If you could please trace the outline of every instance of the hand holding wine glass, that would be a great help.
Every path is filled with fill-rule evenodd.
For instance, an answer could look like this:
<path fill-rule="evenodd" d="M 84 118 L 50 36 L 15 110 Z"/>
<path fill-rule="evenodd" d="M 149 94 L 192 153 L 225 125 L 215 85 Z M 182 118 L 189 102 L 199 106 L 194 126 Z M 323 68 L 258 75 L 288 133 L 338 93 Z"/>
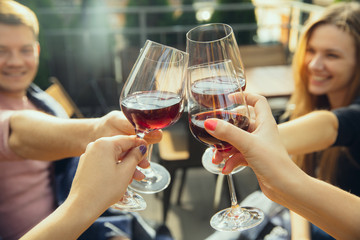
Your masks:
<path fill-rule="evenodd" d="M 242 92 L 242 88 L 241 81 L 237 77 L 233 66 L 231 60 L 227 60 L 192 66 L 188 68 L 188 80 L 187 84 L 189 125 L 191 131 L 195 138 L 206 145 L 215 147 L 216 151 L 221 151 L 223 156 L 232 149 L 232 145 L 214 137 L 205 130 L 204 122 L 208 119 L 215 118 L 224 120 L 244 130 L 248 130 L 250 123 L 250 117 L 249 110 Z M 247 207 L 240 207 L 237 202 L 234 186 L 231 173 L 228 178 L 231 200 L 231 207 L 223 210 L 214 215 L 210 222 L 211 226 L 216 229 L 222 231 L 235 231 L 244 230 L 255 226 L 262 222 L 263 218 L 263 212 L 257 208 Z M 227 158 L 225 156 L 221 165 L 213 164 L 209 158 L 203 158 L 203 165 L 209 171 L 216 174 L 221 174 L 221 171 Z M 238 94 L 236 98 L 232 97 L 234 93 Z M 241 167 L 232 172 L 240 171 Z"/>

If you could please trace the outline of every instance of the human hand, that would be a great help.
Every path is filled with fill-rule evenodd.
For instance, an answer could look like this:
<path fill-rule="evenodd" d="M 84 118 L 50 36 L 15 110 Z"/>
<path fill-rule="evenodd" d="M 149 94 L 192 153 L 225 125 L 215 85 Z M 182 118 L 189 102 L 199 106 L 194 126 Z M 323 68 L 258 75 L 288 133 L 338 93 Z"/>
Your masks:
<path fill-rule="evenodd" d="M 217 119 L 209 119 L 205 121 L 205 127 L 208 132 L 215 137 L 230 143 L 234 147 L 231 158 L 227 161 L 223 171 L 224 174 L 229 174 L 236 165 L 247 165 L 252 168 L 257 176 L 260 185 L 265 192 L 269 192 L 268 188 L 275 184 L 279 184 L 278 180 L 282 178 L 284 173 L 288 173 L 287 168 L 289 164 L 295 166 L 289 158 L 286 150 L 282 144 L 279 136 L 276 123 L 272 115 L 271 110 L 265 98 L 261 96 L 253 94 L 245 93 L 247 104 L 253 106 L 256 116 L 255 121 L 252 121 L 249 131 L 245 131 L 227 122 Z"/>
<path fill-rule="evenodd" d="M 232 147 L 226 151 L 217 151 L 216 148 L 213 148 L 213 156 L 212 160 L 213 164 L 217 165 L 221 164 L 226 158 L 225 164 L 222 171 L 223 174 L 230 174 L 237 166 L 247 164 L 240 160 L 242 160 L 242 156 L 239 152 L 235 147 Z M 254 120 L 256 116 L 254 107 L 250 105 L 246 105 L 248 106 L 246 107 L 249 112 L 250 117 L 249 115 L 250 124 L 249 128 L 247 130 L 248 132 L 252 132 L 254 127 Z M 234 101 L 232 102 L 236 102 L 238 97 L 240 97 L 240 95 L 236 93 L 235 93 L 228 95 L 229 99 Z M 242 113 L 245 110 L 241 110 L 245 107 L 241 106 L 239 110 L 236 108 L 231 111 L 233 111 Z"/>
<path fill-rule="evenodd" d="M 95 139 L 102 137 L 112 136 L 119 135 L 135 135 L 135 128 L 128 120 L 125 116 L 122 111 L 113 111 L 98 119 L 95 129 L 96 136 Z M 152 144 L 157 143 L 161 140 L 162 136 L 161 130 L 156 130 L 146 134 L 145 139 L 148 144 Z"/>
<path fill-rule="evenodd" d="M 132 180 L 135 169 L 139 162 L 143 160 L 146 149 L 146 142 L 134 136 L 115 136 L 101 138 L 89 144 L 84 154 L 80 156 L 79 164 L 69 195 L 69 199 L 75 199 L 79 203 L 88 204 L 90 209 L 98 209 L 100 214 L 113 204 L 123 197 L 128 185 Z"/>

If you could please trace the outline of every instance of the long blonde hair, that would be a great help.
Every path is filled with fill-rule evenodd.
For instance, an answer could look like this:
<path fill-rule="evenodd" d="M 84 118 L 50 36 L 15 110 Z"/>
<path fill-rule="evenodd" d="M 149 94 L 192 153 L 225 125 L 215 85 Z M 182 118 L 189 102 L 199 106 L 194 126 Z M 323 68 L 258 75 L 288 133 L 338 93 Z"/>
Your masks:
<path fill-rule="evenodd" d="M 325 24 L 331 24 L 348 33 L 355 39 L 356 61 L 360 66 L 360 4 L 355 2 L 333 4 L 326 9 L 320 18 L 308 24 L 299 40 L 299 44 L 293 58 L 293 66 L 295 85 L 295 90 L 290 99 L 288 106 L 293 106 L 288 108 L 285 114 L 290 120 L 304 115 L 312 111 L 322 109 L 331 110 L 330 104 L 326 95 L 318 96 L 312 95 L 308 90 L 308 82 L 307 71 L 304 60 L 307 46 L 310 37 L 313 31 L 319 26 Z M 345 152 L 349 156 L 346 148 L 342 147 L 331 147 L 319 153 L 300 155 L 293 156 L 294 161 L 306 172 L 311 175 L 331 183 L 336 184 L 336 176 L 337 162 L 341 152 Z M 354 78 L 350 85 L 347 97 L 343 102 L 341 106 L 346 106 L 353 102 L 356 97 L 360 95 L 360 67 L 355 70 Z"/>

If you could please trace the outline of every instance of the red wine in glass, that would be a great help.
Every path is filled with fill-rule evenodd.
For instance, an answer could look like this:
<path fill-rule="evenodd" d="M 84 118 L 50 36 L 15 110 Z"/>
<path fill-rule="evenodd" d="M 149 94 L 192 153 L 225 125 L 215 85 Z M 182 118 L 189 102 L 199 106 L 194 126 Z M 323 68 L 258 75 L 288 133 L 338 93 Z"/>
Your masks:
<path fill-rule="evenodd" d="M 234 101 L 230 100 L 227 96 L 232 93 L 239 92 L 240 88 L 238 82 L 234 78 L 228 77 L 223 77 L 225 76 L 220 77 L 214 76 L 216 77 L 211 77 L 198 80 L 193 83 L 191 87 L 191 94 L 195 101 L 204 107 L 209 108 L 225 108 L 230 107 L 234 105 Z"/>
<path fill-rule="evenodd" d="M 150 91 L 138 92 L 131 95 L 122 100 L 121 104 L 121 108 L 127 118 L 135 127 L 138 132 L 144 132 L 152 130 L 161 129 L 171 125 L 176 122 L 179 118 L 182 112 L 182 100 L 181 96 L 175 93 L 162 91 Z"/>
<path fill-rule="evenodd" d="M 226 121 L 246 131 L 249 126 L 249 118 L 239 113 L 223 110 L 217 110 L 213 111 L 203 112 L 195 114 L 190 117 L 189 126 L 192 133 L 198 140 L 206 144 L 211 146 L 215 146 L 219 151 L 224 151 L 229 150 L 232 146 L 228 143 L 224 141 L 218 139 L 214 137 L 207 132 L 204 127 L 204 123 L 206 119 L 213 118 L 221 119 Z"/>

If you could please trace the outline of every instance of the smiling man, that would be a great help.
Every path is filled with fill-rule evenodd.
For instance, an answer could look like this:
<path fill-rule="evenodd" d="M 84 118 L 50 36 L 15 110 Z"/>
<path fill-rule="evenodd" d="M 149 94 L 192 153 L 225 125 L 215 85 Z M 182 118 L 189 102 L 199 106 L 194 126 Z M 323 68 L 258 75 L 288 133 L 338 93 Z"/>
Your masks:
<path fill-rule="evenodd" d="M 40 48 L 37 39 L 38 31 L 36 17 L 29 14 L 28 18 L 23 20 L 28 20 L 28 26 L 24 25 L 15 25 L 15 19 L 8 18 L 9 25 L 5 23 L 5 17 L 2 17 L 0 21 L 0 70 L 1 68 L 0 77 L 0 91 L 8 96 L 11 96 L 15 98 L 20 98 L 25 95 L 27 88 L 33 80 L 37 72 L 39 61 L 39 54 Z M 1 7 L 5 9 L 5 6 Z"/>
<path fill-rule="evenodd" d="M 0 235 L 6 239 L 17 238 L 21 236 L 25 231 L 51 213 L 55 207 L 55 199 L 52 191 L 49 173 L 51 162 L 45 161 L 14 161 L 22 159 L 10 151 L 3 143 L 7 142 L 4 137 L 10 135 L 8 126 L 12 112 L 7 110 L 38 110 L 34 103 L 31 102 L 27 96 L 27 90 L 32 82 L 37 72 L 40 47 L 37 41 L 38 29 L 38 23 L 35 15 L 29 11 L 23 11 L 27 13 L 17 18 L 11 12 L 19 10 L 16 3 L 12 2 L 1 1 L 0 6 L 0 92 L 1 142 L 3 147 L 1 147 L 0 178 L 0 188 L 1 192 L 0 203 Z"/>
<path fill-rule="evenodd" d="M 120 111 L 113 111 L 100 118 L 69 119 L 62 106 L 33 83 L 38 68 L 40 48 L 38 41 L 39 25 L 35 14 L 28 8 L 12 0 L 0 0 L 0 239 L 7 240 L 18 239 L 34 226 L 51 213 L 66 198 L 77 164 L 77 158 L 71 158 L 82 155 L 88 144 L 101 137 L 135 134 L 134 129 Z M 161 138 L 161 132 L 156 131 L 146 137 L 151 143 L 157 143 Z M 142 174 L 136 170 L 134 174 L 134 179 L 142 179 Z M 57 173 L 68 174 L 68 178 L 62 177 L 60 182 Z M 143 161 L 140 166 L 145 168 L 149 164 Z M 60 166 L 63 170 L 58 172 Z M 67 169 L 72 171 L 63 171 Z"/>

